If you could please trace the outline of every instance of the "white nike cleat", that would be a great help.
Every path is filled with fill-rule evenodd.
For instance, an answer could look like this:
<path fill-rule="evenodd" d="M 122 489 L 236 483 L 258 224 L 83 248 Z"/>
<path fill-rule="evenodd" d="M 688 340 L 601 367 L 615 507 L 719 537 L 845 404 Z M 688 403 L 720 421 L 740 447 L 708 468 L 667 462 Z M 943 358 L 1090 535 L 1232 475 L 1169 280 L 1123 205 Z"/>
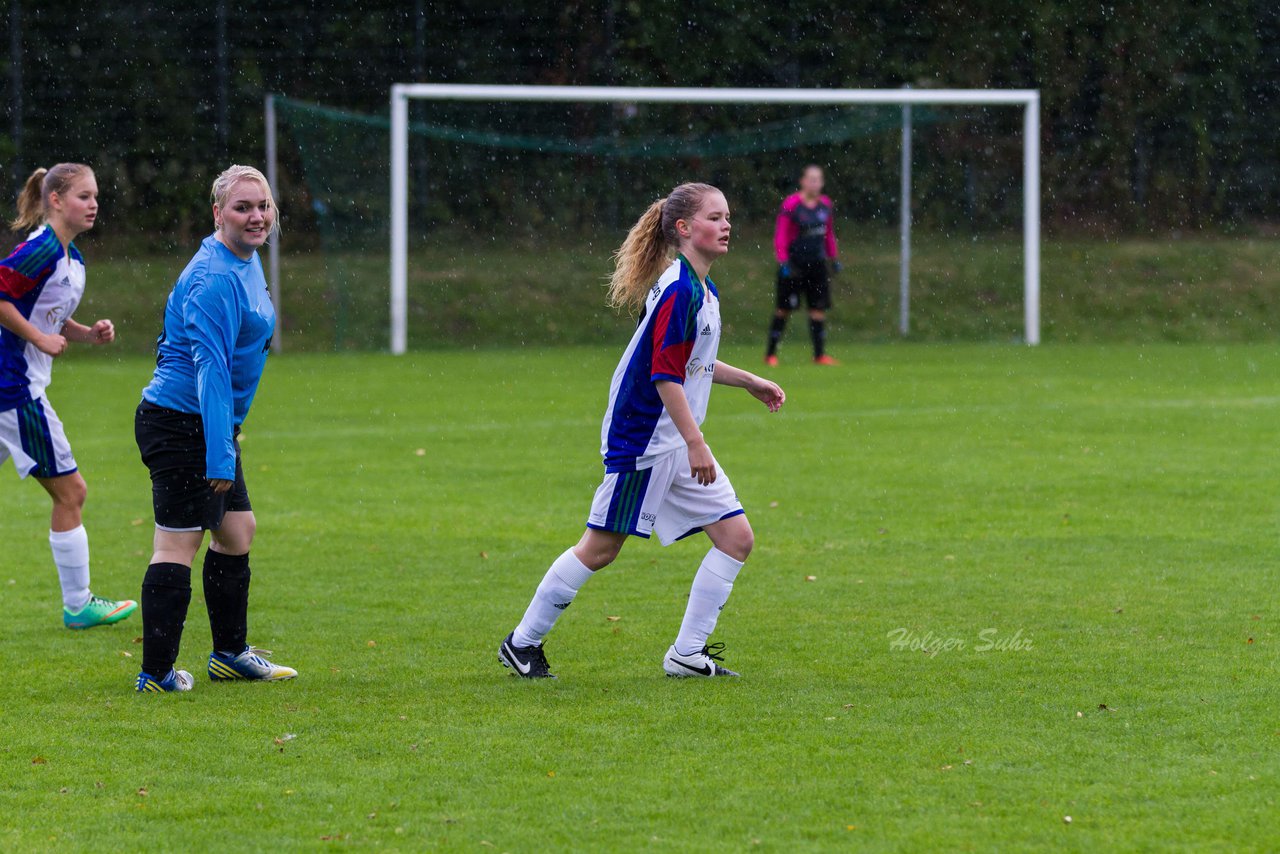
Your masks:
<path fill-rule="evenodd" d="M 721 666 L 716 662 L 724 660 L 720 654 L 724 648 L 724 643 L 718 643 L 703 647 L 701 651 L 688 655 L 678 653 L 674 644 L 669 648 L 663 662 L 664 670 L 669 677 L 694 677 L 707 678 L 719 676 L 740 677 L 738 673 Z"/>

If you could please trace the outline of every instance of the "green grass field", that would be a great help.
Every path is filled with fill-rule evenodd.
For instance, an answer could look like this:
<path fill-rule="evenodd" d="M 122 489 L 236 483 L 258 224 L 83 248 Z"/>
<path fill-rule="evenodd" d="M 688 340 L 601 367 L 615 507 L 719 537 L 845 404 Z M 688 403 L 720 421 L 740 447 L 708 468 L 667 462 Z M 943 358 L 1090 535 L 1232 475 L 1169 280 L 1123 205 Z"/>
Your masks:
<path fill-rule="evenodd" d="M 597 430 L 616 347 L 424 352 L 409 357 L 290 355 L 273 360 L 244 435 L 246 469 L 259 520 L 249 638 L 301 672 L 290 684 L 210 685 L 202 667 L 210 639 L 198 584 L 180 663 L 198 675 L 193 693 L 158 698 L 131 693 L 140 658 L 140 619 L 80 634 L 61 629 L 43 493 L 0 469 L 5 691 L 0 692 L 0 850 L 292 850 L 330 847 L 399 850 L 974 850 L 1272 850 L 1280 837 L 1276 535 L 1280 355 L 1273 346 L 839 346 L 845 367 L 823 371 L 793 360 L 775 372 L 790 400 L 777 416 L 730 388 L 714 394 L 706 433 L 746 504 L 759 541 L 716 632 L 744 679 L 697 683 L 664 679 L 660 666 L 705 543 L 636 542 L 583 592 L 546 644 L 558 682 L 524 683 L 500 668 L 494 656 L 549 562 L 578 536 L 598 475 Z M 149 483 L 132 444 L 132 406 L 150 371 L 146 358 L 98 352 L 67 357 L 51 390 L 91 488 L 87 513 L 98 593 L 136 597 L 150 548 Z M 724 359 L 754 367 L 756 348 L 729 347 Z M 926 651 L 894 647 L 915 637 Z"/>

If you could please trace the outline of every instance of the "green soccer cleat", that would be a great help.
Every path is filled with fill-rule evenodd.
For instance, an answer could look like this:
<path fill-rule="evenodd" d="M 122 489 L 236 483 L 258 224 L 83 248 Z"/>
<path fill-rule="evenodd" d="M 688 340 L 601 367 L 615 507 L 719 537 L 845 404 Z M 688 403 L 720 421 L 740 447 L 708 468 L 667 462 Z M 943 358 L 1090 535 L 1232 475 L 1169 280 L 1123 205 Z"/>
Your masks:
<path fill-rule="evenodd" d="M 64 627 L 75 630 L 86 629 L 97 626 L 114 624 L 127 618 L 137 609 L 137 603 L 132 600 L 115 601 L 91 595 L 88 603 L 75 614 L 64 607 Z"/>

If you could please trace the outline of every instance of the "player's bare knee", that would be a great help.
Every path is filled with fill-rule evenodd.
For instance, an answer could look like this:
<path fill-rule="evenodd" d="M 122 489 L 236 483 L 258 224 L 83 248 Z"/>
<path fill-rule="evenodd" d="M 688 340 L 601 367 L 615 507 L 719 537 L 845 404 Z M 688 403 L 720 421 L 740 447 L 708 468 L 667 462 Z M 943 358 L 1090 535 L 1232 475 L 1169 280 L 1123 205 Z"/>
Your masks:
<path fill-rule="evenodd" d="M 249 552 L 256 532 L 256 518 L 252 512 L 238 512 L 234 514 L 228 514 L 222 528 L 212 533 L 216 551 L 228 554 L 237 555 Z"/>
<path fill-rule="evenodd" d="M 592 544 L 591 548 L 579 546 L 574 551 L 576 557 L 590 570 L 597 571 L 610 565 L 617 557 L 620 551 L 620 547 L 610 545 Z"/>
<path fill-rule="evenodd" d="M 744 530 L 735 532 L 721 550 L 736 560 L 745 562 L 749 556 L 754 546 L 754 533 L 748 525 Z"/>
<path fill-rule="evenodd" d="M 61 485 L 55 497 L 55 502 L 59 505 L 68 509 L 79 510 L 83 507 L 87 498 L 87 485 L 83 478 L 77 474 L 67 478 L 66 482 Z"/>

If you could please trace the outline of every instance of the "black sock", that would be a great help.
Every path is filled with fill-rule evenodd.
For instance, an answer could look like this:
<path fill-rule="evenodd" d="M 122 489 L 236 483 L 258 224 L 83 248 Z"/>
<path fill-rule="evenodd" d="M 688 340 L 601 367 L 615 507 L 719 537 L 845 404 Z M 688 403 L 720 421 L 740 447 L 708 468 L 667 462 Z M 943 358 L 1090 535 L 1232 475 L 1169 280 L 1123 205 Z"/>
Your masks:
<path fill-rule="evenodd" d="M 825 343 L 826 337 L 825 320 L 819 320 L 811 318 L 809 322 L 815 360 L 821 358 L 825 353 Z"/>
<path fill-rule="evenodd" d="M 143 625 L 143 647 L 142 670 L 158 680 L 164 679 L 173 668 L 177 658 L 184 624 L 191 596 L 190 568 L 177 563 L 153 563 L 148 567 L 142 587 L 141 606 Z"/>
<path fill-rule="evenodd" d="M 768 334 L 767 356 L 775 355 L 787 323 L 787 318 L 779 316 L 775 314 L 771 321 Z"/>
<path fill-rule="evenodd" d="M 203 584 L 213 643 L 213 650 L 220 652 L 240 652 L 245 648 L 247 635 L 247 608 L 250 579 L 249 555 L 232 555 L 216 552 L 211 548 L 206 551 L 203 567 Z"/>

